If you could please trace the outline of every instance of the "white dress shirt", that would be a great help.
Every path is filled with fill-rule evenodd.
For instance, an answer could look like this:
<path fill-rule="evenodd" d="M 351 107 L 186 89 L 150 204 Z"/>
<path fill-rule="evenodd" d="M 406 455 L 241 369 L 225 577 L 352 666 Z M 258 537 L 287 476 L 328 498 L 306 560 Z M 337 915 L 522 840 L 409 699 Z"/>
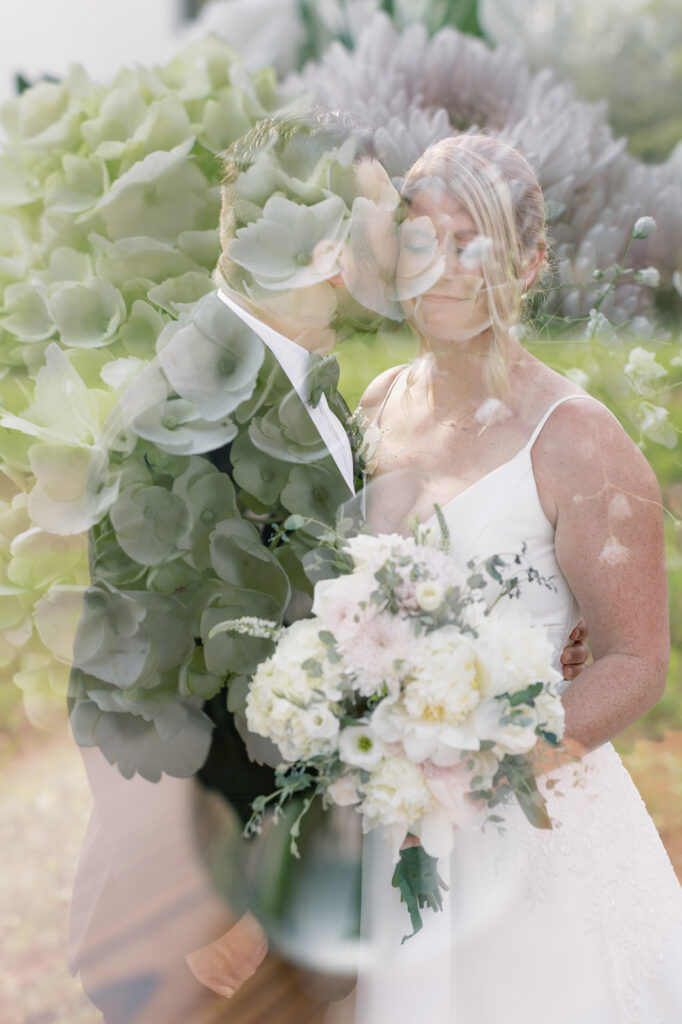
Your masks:
<path fill-rule="evenodd" d="M 277 359 L 306 408 L 329 452 L 349 488 L 351 495 L 355 493 L 353 478 L 353 456 L 347 433 L 338 418 L 329 407 L 326 397 L 323 393 L 317 406 L 313 408 L 307 398 L 305 384 L 310 352 L 264 323 L 242 308 L 226 294 L 220 286 L 217 293 L 220 299 L 249 327 L 257 334 Z"/>

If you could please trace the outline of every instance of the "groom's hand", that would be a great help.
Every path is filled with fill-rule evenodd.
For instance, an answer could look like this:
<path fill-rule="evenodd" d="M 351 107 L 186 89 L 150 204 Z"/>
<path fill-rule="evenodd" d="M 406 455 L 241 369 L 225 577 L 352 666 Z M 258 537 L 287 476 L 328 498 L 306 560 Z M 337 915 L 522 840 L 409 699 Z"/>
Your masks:
<path fill-rule="evenodd" d="M 574 678 L 586 667 L 586 663 L 589 653 L 589 648 L 585 641 L 587 637 L 587 628 L 585 622 L 581 620 L 569 636 L 570 643 L 564 649 L 560 657 L 564 679 L 569 680 Z"/>

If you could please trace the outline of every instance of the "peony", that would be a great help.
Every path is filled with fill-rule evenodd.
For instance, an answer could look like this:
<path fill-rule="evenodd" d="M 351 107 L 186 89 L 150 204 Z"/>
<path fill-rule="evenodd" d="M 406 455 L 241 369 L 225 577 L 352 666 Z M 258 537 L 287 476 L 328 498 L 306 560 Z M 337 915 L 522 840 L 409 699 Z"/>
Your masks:
<path fill-rule="evenodd" d="M 430 760 L 425 761 L 421 766 L 429 788 L 434 796 L 447 812 L 449 820 L 458 827 L 469 828 L 479 825 L 484 812 L 483 808 L 477 807 L 468 795 L 472 788 L 472 781 L 477 775 L 481 777 L 475 788 L 484 788 L 489 785 L 498 767 L 499 761 L 492 751 L 466 752 L 458 762 L 451 766 L 443 767 L 435 764 Z"/>
<path fill-rule="evenodd" d="M 464 782 L 449 786 L 436 776 L 436 771 L 432 766 L 427 772 L 398 753 L 384 758 L 372 773 L 369 781 L 363 785 L 364 798 L 358 808 L 363 815 L 362 826 L 364 833 L 381 824 L 392 848 L 394 863 L 398 861 L 400 847 L 408 831 L 418 836 L 426 852 L 435 857 L 447 856 L 451 852 L 453 841 L 453 826 L 474 827 L 480 824 L 484 812 L 470 801 L 466 795 Z"/>
<path fill-rule="evenodd" d="M 476 646 L 482 700 L 507 692 L 512 693 L 540 680 L 549 682 L 558 680 L 562 677 L 553 666 L 554 648 L 544 630 L 533 626 L 530 613 L 508 601 L 504 606 L 498 605 L 491 615 L 482 617 L 476 627 L 479 634 Z"/>
<path fill-rule="evenodd" d="M 413 719 L 430 723 L 463 721 L 480 700 L 480 683 L 476 647 L 472 639 L 453 627 L 444 627 L 418 639 L 412 654 L 409 679 L 404 689 L 403 704 L 407 712 Z"/>
<path fill-rule="evenodd" d="M 445 627 L 416 639 L 409 662 L 409 671 L 402 695 L 394 699 L 385 699 L 372 711 L 371 722 L 377 734 L 387 742 L 402 742 L 408 756 L 418 763 L 430 756 L 437 764 L 452 764 L 457 756 L 454 752 L 463 749 L 479 749 L 479 739 L 474 729 L 471 713 L 480 700 L 478 664 L 473 640 L 453 627 Z"/>

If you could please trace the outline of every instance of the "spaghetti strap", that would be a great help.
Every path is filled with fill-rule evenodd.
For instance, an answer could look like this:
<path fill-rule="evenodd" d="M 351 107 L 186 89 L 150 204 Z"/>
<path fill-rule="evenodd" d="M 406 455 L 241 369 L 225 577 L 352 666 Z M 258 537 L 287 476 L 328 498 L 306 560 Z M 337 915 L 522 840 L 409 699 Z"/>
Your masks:
<path fill-rule="evenodd" d="M 392 381 L 377 411 L 377 414 L 371 422 L 372 425 L 379 426 L 384 409 L 390 395 L 396 383 L 406 369 L 409 369 L 409 364 L 405 364 L 395 376 Z"/>
<path fill-rule="evenodd" d="M 616 421 L 619 422 L 616 416 L 605 405 L 592 395 L 584 394 L 577 394 L 573 395 L 566 395 L 558 399 L 548 408 L 533 432 L 525 447 L 527 449 L 531 448 L 547 420 L 556 407 L 568 400 L 573 399 L 588 399 L 596 402 L 601 405 L 609 411 Z"/>

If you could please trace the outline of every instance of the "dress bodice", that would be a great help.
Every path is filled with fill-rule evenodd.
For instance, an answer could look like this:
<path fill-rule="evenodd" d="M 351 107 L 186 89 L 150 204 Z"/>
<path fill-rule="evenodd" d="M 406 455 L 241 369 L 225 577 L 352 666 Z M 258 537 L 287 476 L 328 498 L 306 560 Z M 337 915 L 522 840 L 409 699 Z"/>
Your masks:
<path fill-rule="evenodd" d="M 555 1024 L 669 1024 L 682 1019 L 682 989 L 678 965 L 682 962 L 682 892 L 669 858 L 642 799 L 611 741 L 604 742 L 577 760 L 538 777 L 538 790 L 545 801 L 552 828 L 534 828 L 516 801 L 499 807 L 503 829 L 456 830 L 452 853 L 438 860 L 437 871 L 447 886 L 443 912 L 425 917 L 423 930 L 404 944 L 405 907 L 392 883 L 392 852 L 377 830 L 369 833 L 363 845 L 362 916 L 363 957 L 360 965 L 353 1024 L 411 1024 L 415 1020 L 444 1024 L 466 1021 L 494 1024 L 503 1019 L 536 1024 L 548 1020 L 548 1006 Z M 556 590 L 523 580 L 519 602 L 554 643 L 555 668 L 568 637 L 582 611 L 556 559 L 554 530 L 541 505 L 531 459 L 532 446 L 555 407 L 572 398 L 598 400 L 583 394 L 564 396 L 549 406 L 523 449 L 441 507 L 457 563 L 519 553 L 525 542 L 524 564 L 553 579 Z M 529 963 L 533 965 L 532 984 L 518 984 Z M 489 598 L 497 594 L 497 584 L 491 580 Z M 561 680 L 555 684 L 561 693 L 570 683 Z M 439 531 L 435 515 L 426 525 Z"/>
<path fill-rule="evenodd" d="M 545 514 L 540 501 L 531 458 L 532 447 L 553 410 L 566 401 L 579 399 L 599 401 L 589 394 L 563 395 L 547 409 L 525 446 L 512 457 L 482 477 L 441 508 L 449 529 L 451 551 L 463 568 L 471 558 L 478 562 L 497 554 L 509 561 L 526 546 L 523 565 L 536 570 L 543 578 L 550 578 L 552 587 L 531 581 L 522 580 L 520 602 L 530 612 L 534 624 L 545 627 L 555 648 L 555 668 L 560 669 L 559 658 L 570 634 L 582 617 L 582 611 L 556 559 L 554 540 L 555 530 Z M 498 585 L 491 579 L 488 588 L 491 600 L 498 591 Z M 435 514 L 424 524 L 438 530 Z M 569 683 L 564 680 L 557 685 L 561 692 Z"/>

